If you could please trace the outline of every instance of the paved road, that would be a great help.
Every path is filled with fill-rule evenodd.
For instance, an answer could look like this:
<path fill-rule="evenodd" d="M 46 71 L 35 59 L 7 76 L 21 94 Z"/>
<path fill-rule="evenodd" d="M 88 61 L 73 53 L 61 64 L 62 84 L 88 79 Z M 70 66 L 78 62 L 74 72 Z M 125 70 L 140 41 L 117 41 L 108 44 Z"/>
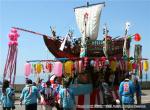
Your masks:
<path fill-rule="evenodd" d="M 143 94 L 142 97 L 142 104 L 147 108 L 141 110 L 150 110 L 150 90 L 143 90 L 142 93 Z M 19 103 L 19 101 L 16 101 L 16 110 L 24 110 L 25 106 L 24 108 L 24 105 L 20 106 Z M 41 105 L 38 105 L 38 110 L 42 110 L 42 109 Z M 0 106 L 0 110 L 2 110 L 1 104 Z M 54 110 L 56 110 L 56 108 L 51 109 Z M 18 96 L 19 98 L 19 93 Z M 137 110 L 136 108 L 135 110 Z M 139 108 L 138 110 L 140 110 Z M 143 106 L 142 105 L 142 107 L 143 107 Z"/>

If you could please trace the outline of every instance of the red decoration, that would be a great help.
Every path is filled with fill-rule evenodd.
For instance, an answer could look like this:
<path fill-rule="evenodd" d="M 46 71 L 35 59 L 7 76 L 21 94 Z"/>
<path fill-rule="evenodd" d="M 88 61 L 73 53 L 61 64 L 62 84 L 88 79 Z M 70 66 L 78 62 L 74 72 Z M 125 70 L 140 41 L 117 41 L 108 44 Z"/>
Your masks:
<path fill-rule="evenodd" d="M 133 69 L 137 69 L 137 64 L 135 63 L 133 63 L 132 66 Z"/>
<path fill-rule="evenodd" d="M 133 36 L 135 36 L 134 39 L 136 41 L 140 41 L 141 40 L 141 36 L 137 33 Z"/>
<path fill-rule="evenodd" d="M 46 63 L 46 70 L 47 68 L 50 73 L 52 70 L 52 64 L 50 63 Z"/>
<path fill-rule="evenodd" d="M 86 67 L 88 63 L 88 57 L 84 57 L 84 67 Z"/>

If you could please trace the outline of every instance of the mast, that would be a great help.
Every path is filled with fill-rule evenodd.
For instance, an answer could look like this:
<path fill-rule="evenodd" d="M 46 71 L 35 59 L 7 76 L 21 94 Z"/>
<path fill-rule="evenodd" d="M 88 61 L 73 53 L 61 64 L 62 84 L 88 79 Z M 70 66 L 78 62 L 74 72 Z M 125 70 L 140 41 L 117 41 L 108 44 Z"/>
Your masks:
<path fill-rule="evenodd" d="M 109 32 L 107 28 L 107 27 L 106 23 L 103 30 L 104 38 L 105 36 L 104 40 L 103 51 L 106 58 L 108 59 L 108 43 L 107 39 L 108 33 Z"/>
<path fill-rule="evenodd" d="M 125 33 L 124 41 L 123 50 L 123 56 L 125 57 L 129 57 L 127 50 L 127 40 L 128 36 L 127 36 L 130 25 L 130 22 L 126 22 Z"/>
<path fill-rule="evenodd" d="M 46 36 L 50 38 L 52 38 L 50 36 L 43 34 L 42 34 L 38 32 L 36 32 L 29 30 L 17 27 L 11 27 L 18 30 L 27 32 L 38 35 L 42 36 Z"/>

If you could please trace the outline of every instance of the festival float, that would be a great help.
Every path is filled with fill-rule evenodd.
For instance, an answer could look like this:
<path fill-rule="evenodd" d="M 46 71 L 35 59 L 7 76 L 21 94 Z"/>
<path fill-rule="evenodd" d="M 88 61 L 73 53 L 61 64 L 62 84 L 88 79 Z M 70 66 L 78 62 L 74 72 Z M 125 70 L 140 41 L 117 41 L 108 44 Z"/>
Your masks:
<path fill-rule="evenodd" d="M 135 76 L 137 76 L 142 80 L 142 73 L 143 69 L 148 72 L 148 63 L 147 59 L 142 58 L 142 46 L 139 44 L 135 45 L 134 53 L 134 57 L 130 56 L 130 52 L 131 42 L 133 39 L 137 42 L 141 40 L 141 36 L 137 33 L 132 35 L 128 35 L 128 31 L 130 26 L 130 22 L 126 22 L 124 36 L 120 37 L 113 37 L 108 34 L 109 31 L 106 24 L 103 29 L 103 40 L 97 40 L 99 28 L 100 21 L 100 17 L 102 9 L 105 5 L 105 3 L 91 4 L 87 3 L 87 6 L 83 6 L 74 8 L 75 15 L 76 19 L 81 35 L 81 37 L 77 39 L 73 39 L 72 37 L 73 33 L 70 30 L 65 38 L 57 37 L 56 31 L 51 27 L 52 36 L 45 35 L 40 33 L 20 28 L 16 27 L 11 27 L 16 31 L 23 31 L 32 33 L 38 35 L 42 36 L 46 46 L 50 52 L 56 57 L 52 60 L 34 60 L 28 61 L 25 65 L 25 76 L 28 77 L 32 73 L 36 74 L 45 73 L 54 73 L 50 79 L 51 83 L 55 85 L 55 81 L 54 80 L 56 76 L 61 80 L 65 81 L 67 79 L 71 78 L 70 86 L 76 95 L 76 99 L 77 109 L 85 109 L 83 105 L 87 105 L 86 108 L 94 109 L 96 105 L 100 105 L 104 104 L 103 97 L 103 91 L 101 85 L 102 82 L 105 81 L 109 84 L 110 89 L 111 89 L 114 100 L 119 99 L 118 92 L 118 87 L 120 83 L 124 78 L 124 74 L 128 72 Z M 10 79 L 11 75 L 8 74 L 7 70 L 11 70 L 12 66 L 17 63 L 16 61 L 12 62 L 10 68 L 8 62 L 10 62 L 12 58 L 8 58 L 5 66 L 4 77 L 5 78 L 7 73 Z M 14 60 L 16 57 L 16 52 L 11 54 L 15 55 L 13 56 Z"/>

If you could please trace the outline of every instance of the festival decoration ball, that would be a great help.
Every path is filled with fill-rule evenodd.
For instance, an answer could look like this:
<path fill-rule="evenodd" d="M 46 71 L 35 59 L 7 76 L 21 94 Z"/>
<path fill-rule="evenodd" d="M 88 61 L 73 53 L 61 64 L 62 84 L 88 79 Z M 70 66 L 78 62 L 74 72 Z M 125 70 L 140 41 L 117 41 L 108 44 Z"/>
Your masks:
<path fill-rule="evenodd" d="M 10 40 L 13 41 L 15 36 L 15 33 L 9 33 L 9 35 L 8 35 Z"/>
<path fill-rule="evenodd" d="M 128 36 L 128 39 L 131 40 L 132 36 Z"/>
<path fill-rule="evenodd" d="M 130 60 L 134 60 L 134 58 L 132 57 L 130 57 Z"/>
<path fill-rule="evenodd" d="M 14 36 L 18 38 L 20 35 L 18 33 L 14 33 Z"/>
<path fill-rule="evenodd" d="M 11 41 L 7 43 L 9 44 L 8 45 L 10 46 L 14 43 Z"/>
<path fill-rule="evenodd" d="M 124 55 L 123 58 L 126 62 L 128 59 L 127 55 Z"/>
<path fill-rule="evenodd" d="M 31 71 L 31 64 L 30 63 L 26 63 L 25 66 L 25 76 L 28 77 L 30 75 Z"/>
<path fill-rule="evenodd" d="M 143 67 L 145 72 L 147 72 L 149 69 L 149 64 L 147 60 L 146 59 L 143 63 Z"/>
<path fill-rule="evenodd" d="M 136 41 L 140 41 L 141 39 L 141 37 L 137 32 L 134 36 L 134 40 Z"/>
<path fill-rule="evenodd" d="M 13 28 L 14 29 L 11 29 L 12 34 L 13 33 L 17 33 L 17 30 Z"/>
<path fill-rule="evenodd" d="M 13 41 L 17 41 L 18 39 L 18 37 L 14 37 L 13 40 Z"/>
<path fill-rule="evenodd" d="M 53 69 L 53 73 L 58 77 L 61 77 L 62 75 L 63 64 L 60 62 L 55 62 L 54 65 Z"/>
<path fill-rule="evenodd" d="M 16 46 L 18 46 L 18 42 L 17 41 L 13 41 L 12 44 Z"/>

